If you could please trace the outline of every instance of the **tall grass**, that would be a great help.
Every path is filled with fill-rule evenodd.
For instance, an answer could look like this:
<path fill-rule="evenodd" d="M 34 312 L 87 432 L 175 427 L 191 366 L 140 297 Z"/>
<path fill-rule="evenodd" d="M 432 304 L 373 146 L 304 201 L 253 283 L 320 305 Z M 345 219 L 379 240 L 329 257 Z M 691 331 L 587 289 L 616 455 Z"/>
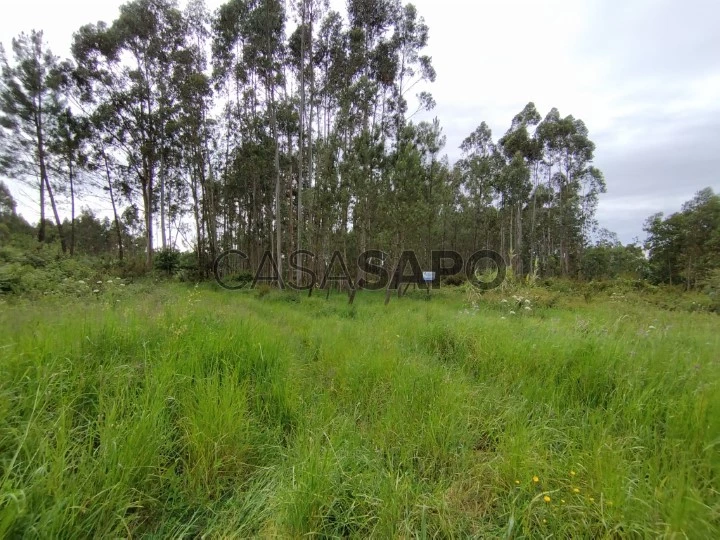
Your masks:
<path fill-rule="evenodd" d="M 560 306 L 534 298 L 533 309 L 512 314 L 496 293 L 469 307 L 463 294 L 442 290 L 429 301 L 411 294 L 384 307 L 382 295 L 360 294 L 351 308 L 343 296 L 308 298 L 286 293 L 254 294 L 168 286 L 152 289 L 138 285 L 66 305 L 55 299 L 0 307 L 0 537 L 180 536 L 339 537 L 604 537 L 659 536 L 718 537 L 720 533 L 720 342 L 717 316 L 704 313 L 679 313 L 604 297 Z"/>

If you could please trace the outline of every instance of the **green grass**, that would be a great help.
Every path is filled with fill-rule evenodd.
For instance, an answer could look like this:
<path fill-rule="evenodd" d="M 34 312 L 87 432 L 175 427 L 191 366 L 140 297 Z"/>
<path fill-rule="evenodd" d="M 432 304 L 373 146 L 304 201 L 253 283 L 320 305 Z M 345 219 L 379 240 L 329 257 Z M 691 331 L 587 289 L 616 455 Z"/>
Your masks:
<path fill-rule="evenodd" d="M 720 537 L 720 341 L 717 315 L 666 311 L 646 302 L 598 296 L 589 301 L 552 297 L 535 289 L 531 311 L 501 302 L 501 293 L 490 294 L 473 307 L 459 290 L 443 290 L 427 302 L 420 293 L 383 305 L 383 294 L 360 293 L 351 308 L 343 295 L 307 298 L 287 293 L 228 292 L 209 287 L 137 284 L 121 288 L 113 283 L 92 296 L 70 301 L 54 298 L 0 303 L 0 536 L 73 538 L 130 536 L 341 537 L 625 537 L 666 536 L 709 538 Z"/>

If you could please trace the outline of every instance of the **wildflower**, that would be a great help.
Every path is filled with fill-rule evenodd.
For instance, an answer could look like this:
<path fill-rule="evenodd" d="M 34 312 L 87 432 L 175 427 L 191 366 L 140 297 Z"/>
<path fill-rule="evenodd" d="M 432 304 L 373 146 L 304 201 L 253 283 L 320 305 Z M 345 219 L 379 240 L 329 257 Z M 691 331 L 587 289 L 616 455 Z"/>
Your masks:
<path fill-rule="evenodd" d="M 565 502 L 565 500 L 564 499 L 559 500 L 562 501 L 560 502 L 564 504 Z"/>
<path fill-rule="evenodd" d="M 534 475 L 532 479 L 534 483 L 538 483 L 539 481 L 539 477 Z"/>
<path fill-rule="evenodd" d="M 107 282 L 108 284 L 112 284 L 114 282 L 112 280 L 108 280 Z"/>
<path fill-rule="evenodd" d="M 654 330 L 655 328 L 656 327 L 651 325 L 647 328 L 649 328 L 649 330 Z"/>
<path fill-rule="evenodd" d="M 120 284 L 121 287 L 125 287 L 125 284 L 123 283 Z"/>
<path fill-rule="evenodd" d="M 546 519 L 543 519 L 542 521 L 543 523 L 547 523 Z"/>
<path fill-rule="evenodd" d="M 520 481 L 519 480 L 515 480 L 515 484 L 518 485 L 520 484 Z"/>
<path fill-rule="evenodd" d="M 509 311 L 511 312 L 508 314 L 513 315 L 517 314 L 515 312 L 515 311 Z"/>
<path fill-rule="evenodd" d="M 594 498 L 592 496 L 591 498 L 590 496 L 589 501 L 594 502 Z"/>
<path fill-rule="evenodd" d="M 97 284 L 101 284 L 104 282 L 100 281 L 97 281 Z"/>
<path fill-rule="evenodd" d="M 94 288 L 93 293 L 97 293 L 96 294 L 100 292 L 99 289 L 95 289 Z"/>
<path fill-rule="evenodd" d="M 578 493 L 580 492 L 579 488 L 573 488 L 573 492 L 577 494 Z"/>
<path fill-rule="evenodd" d="M 504 317 L 501 317 L 501 320 L 506 320 L 506 317 L 502 316 Z"/>
<path fill-rule="evenodd" d="M 547 495 L 546 494 L 543 498 L 543 500 L 547 503 L 551 502 L 551 497 Z"/>
<path fill-rule="evenodd" d="M 573 470 L 571 470 L 570 473 L 571 476 L 575 476 L 576 474 L 577 473 Z"/>
<path fill-rule="evenodd" d="M 80 280 L 79 279 L 78 284 L 80 284 L 84 285 L 85 283 L 85 281 L 81 280 Z"/>
<path fill-rule="evenodd" d="M 507 299 L 503 299 L 502 298 L 501 303 L 504 304 L 508 303 Z"/>
<path fill-rule="evenodd" d="M 529 306 L 525 306 L 525 311 L 532 311 L 532 310 Z"/>

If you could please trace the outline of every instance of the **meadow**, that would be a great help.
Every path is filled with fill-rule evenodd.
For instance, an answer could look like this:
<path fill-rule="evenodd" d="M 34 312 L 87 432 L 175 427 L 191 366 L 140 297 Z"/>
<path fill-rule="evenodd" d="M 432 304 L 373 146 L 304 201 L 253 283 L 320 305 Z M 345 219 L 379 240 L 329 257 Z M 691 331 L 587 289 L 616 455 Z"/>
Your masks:
<path fill-rule="evenodd" d="M 435 291 L 430 300 L 417 291 L 383 306 L 383 293 L 360 293 L 351 307 L 343 294 L 307 296 L 265 289 L 231 293 L 209 285 L 113 282 L 77 286 L 77 295 L 0 301 L 0 536 L 33 538 L 146 537 L 234 537 L 521 538 L 720 537 L 720 344 L 718 316 L 674 302 L 647 301 L 635 293 L 562 294 L 535 287 L 473 295 L 460 287 Z"/>

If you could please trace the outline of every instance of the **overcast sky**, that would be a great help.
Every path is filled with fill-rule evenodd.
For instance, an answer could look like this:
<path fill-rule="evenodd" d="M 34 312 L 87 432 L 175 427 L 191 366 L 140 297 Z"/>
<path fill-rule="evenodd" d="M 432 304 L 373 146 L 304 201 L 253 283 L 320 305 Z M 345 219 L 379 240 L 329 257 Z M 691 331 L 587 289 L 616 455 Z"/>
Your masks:
<path fill-rule="evenodd" d="M 490 126 L 496 139 L 506 131 L 514 115 L 532 100 L 543 116 L 553 107 L 584 120 L 597 147 L 595 163 L 605 174 L 608 193 L 602 196 L 598 216 L 601 225 L 618 233 L 624 243 L 643 237 L 642 222 L 654 212 L 674 212 L 697 191 L 708 186 L 720 191 L 720 2 L 714 0 L 417 0 L 413 1 L 431 29 L 428 53 L 432 56 L 438 80 L 427 89 L 433 93 L 438 105 L 426 118 L 438 117 L 448 138 L 446 151 L 452 162 L 459 157 L 459 143 L 484 119 Z M 52 50 L 61 57 L 68 56 L 72 33 L 83 24 L 103 20 L 110 22 L 117 16 L 120 0 L 26 0 L 11 3 L 5 0 L 0 21 L 0 39 L 8 50 L 11 38 L 22 30 L 42 29 Z M 33 222 L 38 218 L 30 199 L 13 190 L 21 201 L 20 211 Z M 208 7 L 217 8 L 221 0 L 207 0 Z M 100 201 L 85 201 L 95 209 Z M 334 6 L 342 6 L 343 0 L 333 0 Z"/>

